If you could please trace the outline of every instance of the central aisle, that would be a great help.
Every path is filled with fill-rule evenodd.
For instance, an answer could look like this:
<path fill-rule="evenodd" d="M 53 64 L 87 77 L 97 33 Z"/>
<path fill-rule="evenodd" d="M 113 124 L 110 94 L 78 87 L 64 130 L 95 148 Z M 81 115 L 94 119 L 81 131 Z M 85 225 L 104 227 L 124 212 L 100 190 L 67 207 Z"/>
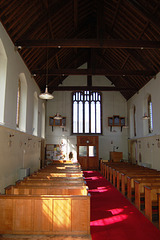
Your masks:
<path fill-rule="evenodd" d="M 98 172 L 94 171 L 84 171 L 85 179 L 89 188 L 89 192 L 91 195 L 91 224 L 90 222 L 92 240 L 154 240 L 160 240 L 160 231 L 139 211 L 115 188 Z"/>

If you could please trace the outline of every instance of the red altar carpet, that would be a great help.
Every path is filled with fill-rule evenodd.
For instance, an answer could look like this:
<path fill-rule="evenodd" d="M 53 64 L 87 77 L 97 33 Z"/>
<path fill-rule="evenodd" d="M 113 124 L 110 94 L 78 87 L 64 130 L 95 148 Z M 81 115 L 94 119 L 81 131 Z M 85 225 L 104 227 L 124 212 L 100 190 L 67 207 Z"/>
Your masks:
<path fill-rule="evenodd" d="M 160 240 L 160 231 L 132 204 L 114 187 L 97 171 L 84 171 L 85 179 L 89 188 L 89 192 L 91 195 L 91 221 L 90 223 L 92 240 Z"/>

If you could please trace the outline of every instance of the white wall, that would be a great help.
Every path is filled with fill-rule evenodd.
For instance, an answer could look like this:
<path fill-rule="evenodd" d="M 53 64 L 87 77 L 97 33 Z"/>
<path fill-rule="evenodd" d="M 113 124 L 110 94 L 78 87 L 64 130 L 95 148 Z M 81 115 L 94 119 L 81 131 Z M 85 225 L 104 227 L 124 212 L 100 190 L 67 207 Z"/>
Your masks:
<path fill-rule="evenodd" d="M 20 168 L 30 168 L 31 172 L 35 171 L 40 167 L 41 147 L 41 133 L 42 111 L 42 106 L 43 100 L 38 99 L 38 113 L 39 118 L 38 120 L 39 124 L 37 136 L 35 138 L 32 133 L 33 128 L 34 98 L 34 91 L 39 95 L 40 91 L 39 87 L 35 82 L 26 66 L 21 58 L 19 54 L 16 50 L 11 40 L 7 34 L 1 23 L 0 24 L 0 42 L 3 47 L 5 51 L 7 60 L 6 83 L 6 87 L 1 88 L 1 90 L 5 89 L 4 98 L 5 96 L 4 113 L 0 120 L 2 126 L 0 126 L 0 192 L 3 193 L 6 186 L 11 184 L 15 184 L 15 181 L 18 180 L 18 172 Z M 16 120 L 17 102 L 17 98 L 18 82 L 20 75 L 24 76 L 27 83 L 27 103 L 24 105 L 28 107 L 27 108 L 26 113 L 22 116 L 26 115 L 26 124 L 24 123 L 23 129 L 16 129 Z M 3 78 L 5 82 L 5 75 L 3 72 Z M 0 62 L 1 60 L 2 51 L 0 54 Z M 0 82 L 3 83 L 1 77 Z"/>
<path fill-rule="evenodd" d="M 150 164 L 152 168 L 160 170 L 160 162 L 159 158 L 160 152 L 160 101 L 160 73 L 158 73 L 155 78 L 151 79 L 143 88 L 128 101 L 128 113 L 134 104 L 136 107 L 136 124 L 137 134 L 134 138 L 133 135 L 133 123 L 131 119 L 129 121 L 131 124 L 129 133 L 130 141 L 137 140 L 137 145 L 136 149 L 132 149 L 133 152 L 137 150 L 137 159 L 136 159 L 138 164 L 145 163 Z M 153 132 L 149 134 L 146 130 L 148 127 L 148 120 L 143 120 L 142 117 L 144 114 L 145 110 L 145 106 L 144 102 L 146 98 L 150 93 L 152 102 L 153 110 Z M 142 162 L 139 161 L 139 154 L 141 154 Z M 131 144 L 133 148 L 135 148 L 135 144 Z"/>
<path fill-rule="evenodd" d="M 63 138 L 68 143 L 67 147 L 68 149 L 68 154 L 72 150 L 76 159 L 76 144 L 77 142 L 76 135 L 71 135 L 71 127 L 72 97 L 70 91 L 63 92 L 59 91 L 53 93 L 55 99 L 47 101 L 46 118 L 46 144 L 59 144 Z M 110 132 L 110 128 L 108 126 L 108 118 L 114 115 L 118 115 L 123 117 L 127 117 L 127 105 L 126 101 L 123 97 L 119 92 L 102 92 L 103 124 L 103 134 L 99 138 L 99 158 L 109 159 L 109 152 L 113 150 L 113 146 L 119 147 L 117 151 L 123 151 L 124 160 L 128 158 L 128 144 L 127 140 L 128 138 L 128 134 L 127 129 L 123 129 L 121 133 L 120 127 L 112 128 L 117 132 Z M 87 85 L 87 76 L 68 76 L 63 82 L 62 86 L 82 86 Z M 58 112 L 64 117 L 66 117 L 66 123 L 67 125 L 63 133 L 61 127 L 54 127 L 52 133 L 52 128 L 49 124 L 49 116 L 54 116 Z M 94 86 L 111 86 L 111 82 L 105 77 L 99 76 L 94 76 L 92 82 Z M 82 67 L 85 68 L 85 65 Z"/>
<path fill-rule="evenodd" d="M 151 79 L 143 88 L 128 101 L 128 113 L 134 104 L 136 107 L 136 123 L 137 134 L 136 138 L 149 136 L 156 135 L 160 134 L 160 123 L 159 125 L 160 119 L 160 109 L 159 105 L 160 101 L 160 74 L 159 72 L 156 76 L 156 78 Z M 145 111 L 144 106 L 144 102 L 146 98 L 150 93 L 153 107 L 153 132 L 149 134 L 150 133 L 146 132 L 146 126 L 148 123 L 148 121 L 147 120 L 143 120 L 142 117 L 143 116 Z M 132 138 L 132 133 L 130 130 L 130 136 L 128 137 Z"/>
<path fill-rule="evenodd" d="M 41 139 L 25 133 L 1 126 L 0 127 L 0 192 L 4 194 L 4 188 L 9 185 L 14 184 L 19 178 L 20 180 L 20 176 L 19 174 L 20 168 L 30 168 L 30 172 L 32 173 L 38 169 L 40 168 L 41 143 Z"/>
<path fill-rule="evenodd" d="M 33 105 L 34 107 L 33 100 L 33 98 L 35 90 L 39 96 L 40 91 L 39 87 L 31 76 L 31 74 L 24 63 L 19 54 L 8 35 L 7 34 L 1 23 L 0 24 L 0 37 L 4 47 L 7 57 L 7 61 L 6 90 L 5 103 L 4 122 L 4 126 L 10 127 L 11 128 L 16 129 L 16 109 L 17 95 L 18 83 L 19 75 L 23 73 L 26 79 L 28 88 L 27 91 L 27 111 L 26 128 L 26 132 L 30 134 L 32 134 L 33 122 Z M 38 110 L 41 114 L 41 110 L 42 100 L 39 99 L 39 110 Z M 41 136 L 41 133 L 39 131 L 38 136 Z"/>

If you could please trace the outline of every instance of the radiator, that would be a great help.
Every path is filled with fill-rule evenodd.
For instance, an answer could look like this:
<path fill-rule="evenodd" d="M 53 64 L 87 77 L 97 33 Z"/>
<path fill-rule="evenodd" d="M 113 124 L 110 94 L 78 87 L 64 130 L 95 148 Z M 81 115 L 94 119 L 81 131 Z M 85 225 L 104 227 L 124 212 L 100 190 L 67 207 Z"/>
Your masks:
<path fill-rule="evenodd" d="M 19 180 L 23 180 L 23 178 L 29 176 L 30 174 L 30 168 L 20 168 L 19 171 Z"/>

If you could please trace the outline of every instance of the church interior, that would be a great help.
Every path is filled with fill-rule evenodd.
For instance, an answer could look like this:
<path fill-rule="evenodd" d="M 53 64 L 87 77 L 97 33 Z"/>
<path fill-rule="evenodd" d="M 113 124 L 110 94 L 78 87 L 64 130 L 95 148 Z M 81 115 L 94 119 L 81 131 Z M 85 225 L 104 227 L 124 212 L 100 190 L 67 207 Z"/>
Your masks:
<path fill-rule="evenodd" d="M 5 240 L 11 239 L 60 240 L 77 240 L 81 239 L 104 240 L 160 239 L 160 113 L 159 107 L 160 97 L 160 1 L 156 0 L 46 0 L 0 0 L 0 144 L 0 239 Z"/>

